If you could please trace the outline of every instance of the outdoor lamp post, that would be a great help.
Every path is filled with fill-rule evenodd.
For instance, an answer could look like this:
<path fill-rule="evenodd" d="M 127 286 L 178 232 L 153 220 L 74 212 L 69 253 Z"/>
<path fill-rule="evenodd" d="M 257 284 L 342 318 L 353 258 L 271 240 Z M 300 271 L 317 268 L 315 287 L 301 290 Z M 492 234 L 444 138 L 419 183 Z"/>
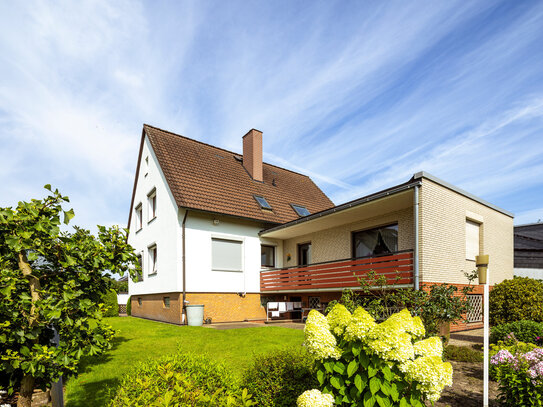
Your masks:
<path fill-rule="evenodd" d="M 488 393 L 489 383 L 489 295 L 488 272 L 489 255 L 480 255 L 476 257 L 476 265 L 478 273 L 479 284 L 483 284 L 484 288 L 483 295 L 483 300 L 484 304 L 483 308 L 484 326 L 484 341 L 483 345 L 484 357 L 483 364 L 484 362 L 483 393 L 483 406 L 488 407 L 488 401 L 489 397 Z"/>

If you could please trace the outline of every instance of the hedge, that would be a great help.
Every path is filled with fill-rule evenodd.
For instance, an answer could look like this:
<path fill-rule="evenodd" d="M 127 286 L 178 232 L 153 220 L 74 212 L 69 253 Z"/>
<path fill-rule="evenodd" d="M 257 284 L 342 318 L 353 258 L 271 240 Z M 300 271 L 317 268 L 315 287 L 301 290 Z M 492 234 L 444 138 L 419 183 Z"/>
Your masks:
<path fill-rule="evenodd" d="M 512 279 L 504 281 L 494 286 L 490 293 L 489 299 L 490 303 L 490 324 L 495 325 L 522 320 L 529 320 L 539 322 L 543 322 L 543 281 L 533 279 L 526 277 L 516 277 Z"/>
<path fill-rule="evenodd" d="M 288 407 L 295 406 L 297 397 L 305 391 L 315 388 L 318 384 L 314 372 L 314 359 L 302 348 L 285 349 L 271 354 L 256 356 L 252 364 L 245 372 L 242 383 L 252 395 L 258 406 L 267 407 Z"/>

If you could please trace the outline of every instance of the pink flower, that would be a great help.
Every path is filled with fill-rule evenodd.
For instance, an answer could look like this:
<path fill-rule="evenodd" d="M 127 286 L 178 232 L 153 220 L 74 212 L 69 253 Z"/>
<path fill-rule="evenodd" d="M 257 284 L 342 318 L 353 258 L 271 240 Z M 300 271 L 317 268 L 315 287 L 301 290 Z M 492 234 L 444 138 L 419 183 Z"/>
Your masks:
<path fill-rule="evenodd" d="M 492 365 L 493 364 L 496 365 L 504 363 L 512 363 L 516 362 L 516 358 L 507 350 L 506 349 L 502 349 L 492 357 L 490 361 Z"/>

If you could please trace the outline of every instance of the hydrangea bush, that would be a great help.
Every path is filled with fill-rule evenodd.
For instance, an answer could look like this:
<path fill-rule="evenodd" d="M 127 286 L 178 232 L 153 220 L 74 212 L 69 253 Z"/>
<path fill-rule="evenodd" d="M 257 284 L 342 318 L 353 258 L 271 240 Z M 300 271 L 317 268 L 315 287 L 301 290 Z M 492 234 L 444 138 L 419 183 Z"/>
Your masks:
<path fill-rule="evenodd" d="M 539 406 L 543 406 L 543 348 L 536 348 L 528 352 L 512 354 L 509 350 L 505 349 L 500 350 L 491 358 L 490 362 L 494 369 L 495 375 L 499 383 L 500 401 L 505 405 Z"/>
<path fill-rule="evenodd" d="M 441 339 L 434 337 L 422 340 L 425 334 L 424 325 L 419 317 L 412 317 L 407 309 L 393 315 L 381 323 L 377 323 L 371 315 L 360 306 L 351 314 L 342 304 L 336 304 L 326 317 L 314 309 L 308 315 L 305 330 L 305 345 L 316 361 L 317 377 L 322 393 L 331 396 L 336 405 L 352 406 L 385 407 L 396 405 L 422 407 L 425 399 L 433 403 L 439 398 L 444 387 L 452 385 L 452 366 L 442 360 L 443 349 Z M 315 405 L 332 405 L 330 404 L 307 404 L 311 396 L 321 401 L 320 391 L 314 390 L 312 394 L 307 392 L 298 399 L 298 406 Z"/>

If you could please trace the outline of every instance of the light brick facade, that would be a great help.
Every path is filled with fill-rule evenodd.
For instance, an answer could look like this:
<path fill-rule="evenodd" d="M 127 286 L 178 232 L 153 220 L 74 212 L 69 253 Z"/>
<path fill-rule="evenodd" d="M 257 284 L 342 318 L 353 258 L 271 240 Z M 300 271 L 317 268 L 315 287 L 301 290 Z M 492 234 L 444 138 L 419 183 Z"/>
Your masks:
<path fill-rule="evenodd" d="M 480 254 L 489 254 L 490 286 L 513 277 L 513 218 L 459 193 L 451 190 L 428 179 L 423 178 L 420 190 L 419 244 L 420 252 L 420 273 L 422 282 L 467 284 L 468 282 L 463 273 L 472 271 L 476 268 L 474 261 L 466 260 L 466 220 L 469 219 L 480 223 Z"/>

